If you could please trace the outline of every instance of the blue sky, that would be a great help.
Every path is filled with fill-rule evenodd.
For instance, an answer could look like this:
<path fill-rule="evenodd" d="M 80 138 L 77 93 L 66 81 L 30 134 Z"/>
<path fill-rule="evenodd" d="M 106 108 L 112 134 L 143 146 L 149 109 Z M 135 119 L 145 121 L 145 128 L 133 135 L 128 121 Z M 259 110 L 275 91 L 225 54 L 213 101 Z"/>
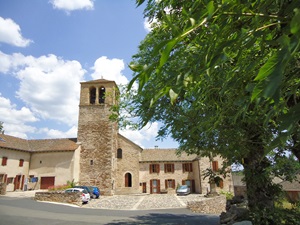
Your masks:
<path fill-rule="evenodd" d="M 143 7 L 136 8 L 135 0 L 23 0 L 0 0 L 0 121 L 4 122 L 4 129 L 6 134 L 28 139 L 77 137 L 77 129 L 79 94 L 80 87 L 79 82 L 102 78 L 116 81 L 117 84 L 126 84 L 132 77 L 132 73 L 128 66 L 132 56 L 137 52 L 139 43 L 143 40 L 149 31 L 148 19 L 143 18 Z M 140 131 L 120 131 L 120 133 L 141 146 L 147 148 L 151 148 L 157 145 L 162 148 L 177 147 L 177 144 L 170 140 L 154 142 L 156 137 L 159 124 L 155 123 Z"/>

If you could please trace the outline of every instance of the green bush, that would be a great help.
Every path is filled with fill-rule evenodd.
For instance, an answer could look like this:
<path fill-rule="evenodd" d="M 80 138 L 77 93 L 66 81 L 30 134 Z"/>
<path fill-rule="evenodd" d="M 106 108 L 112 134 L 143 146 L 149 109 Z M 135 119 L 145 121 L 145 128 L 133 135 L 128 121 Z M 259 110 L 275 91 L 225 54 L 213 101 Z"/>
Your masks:
<path fill-rule="evenodd" d="M 232 192 L 220 191 L 221 196 L 222 195 L 225 195 L 226 196 L 226 200 L 231 200 L 233 198 L 234 194 Z"/>

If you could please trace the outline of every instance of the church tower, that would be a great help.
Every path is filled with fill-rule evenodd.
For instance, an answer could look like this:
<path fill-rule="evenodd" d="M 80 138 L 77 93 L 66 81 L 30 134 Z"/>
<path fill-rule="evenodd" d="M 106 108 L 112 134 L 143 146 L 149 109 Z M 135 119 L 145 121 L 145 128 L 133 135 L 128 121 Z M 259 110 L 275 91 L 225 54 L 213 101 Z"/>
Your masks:
<path fill-rule="evenodd" d="M 118 91 L 117 84 L 113 81 L 101 79 L 81 83 L 81 88 L 79 110 L 78 133 L 78 141 L 81 145 L 80 160 L 80 170 L 79 181 L 81 185 L 99 186 L 102 195 L 113 195 L 115 190 L 115 178 L 116 174 L 115 163 L 115 156 L 117 149 L 117 142 L 118 128 L 117 123 L 109 121 L 110 111 L 110 107 L 115 104 Z"/>

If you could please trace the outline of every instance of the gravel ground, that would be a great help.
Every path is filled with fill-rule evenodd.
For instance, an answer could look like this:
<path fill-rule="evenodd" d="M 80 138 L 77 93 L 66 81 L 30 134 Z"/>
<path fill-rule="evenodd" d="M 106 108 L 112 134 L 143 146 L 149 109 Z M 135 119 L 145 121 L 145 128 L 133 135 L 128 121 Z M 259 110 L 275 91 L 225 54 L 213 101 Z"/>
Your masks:
<path fill-rule="evenodd" d="M 93 199 L 87 204 L 83 205 L 83 207 L 88 208 L 110 209 L 125 210 L 138 210 L 157 209 L 180 208 L 186 208 L 187 202 L 200 200 L 205 197 L 202 195 L 196 194 L 192 194 L 185 196 L 178 196 L 174 194 L 159 194 L 155 195 L 153 194 L 151 195 L 124 195 L 106 196 L 102 196 L 98 199 Z"/>

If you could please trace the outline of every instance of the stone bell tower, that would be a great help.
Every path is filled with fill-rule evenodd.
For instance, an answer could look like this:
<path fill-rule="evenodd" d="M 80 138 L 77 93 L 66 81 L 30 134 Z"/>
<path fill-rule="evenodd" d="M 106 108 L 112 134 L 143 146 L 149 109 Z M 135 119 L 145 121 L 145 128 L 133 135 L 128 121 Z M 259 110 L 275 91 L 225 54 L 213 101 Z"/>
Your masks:
<path fill-rule="evenodd" d="M 78 141 L 81 145 L 80 160 L 80 170 L 79 181 L 81 185 L 99 186 L 102 195 L 114 195 L 115 185 L 114 183 L 115 179 L 115 154 L 117 147 L 117 140 L 118 128 L 117 123 L 111 122 L 109 119 L 110 113 L 110 107 L 116 103 L 116 95 L 119 91 L 115 82 L 103 79 L 100 79 L 81 83 L 81 88 L 79 110 L 78 133 Z"/>

